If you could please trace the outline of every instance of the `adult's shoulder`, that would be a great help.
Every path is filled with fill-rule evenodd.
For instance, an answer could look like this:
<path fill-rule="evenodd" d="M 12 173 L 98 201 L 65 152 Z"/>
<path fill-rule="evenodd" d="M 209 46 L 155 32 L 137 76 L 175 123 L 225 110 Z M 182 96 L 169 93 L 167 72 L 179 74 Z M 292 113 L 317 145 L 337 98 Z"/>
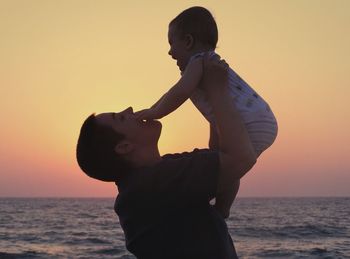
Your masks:
<path fill-rule="evenodd" d="M 178 168 L 174 170 L 178 170 L 180 168 L 186 171 L 191 171 L 191 174 L 198 174 L 196 173 L 202 174 L 206 171 L 213 171 L 217 172 L 220 166 L 220 159 L 219 152 L 208 149 L 199 149 L 197 148 L 189 152 L 175 153 L 171 154 L 167 154 L 163 156 L 163 161 L 162 163 L 164 167 L 162 168 Z M 189 172 L 185 173 L 188 174 Z"/>
<path fill-rule="evenodd" d="M 191 151 L 187 151 L 180 153 L 171 153 L 165 154 L 161 157 L 164 159 L 173 159 L 191 157 L 200 156 L 204 156 L 208 155 L 208 156 L 212 155 L 214 156 L 218 154 L 218 153 L 219 152 L 208 149 L 200 149 L 196 148 Z"/>
<path fill-rule="evenodd" d="M 220 161 L 219 152 L 207 149 L 194 149 L 194 151 L 171 154 L 167 154 L 163 156 L 162 169 L 163 173 L 158 175 L 163 182 L 161 185 L 166 186 L 168 190 L 175 190 L 185 196 L 189 200 L 208 201 L 215 196 L 218 178 L 220 170 Z M 172 186 L 176 188 L 171 188 Z"/>

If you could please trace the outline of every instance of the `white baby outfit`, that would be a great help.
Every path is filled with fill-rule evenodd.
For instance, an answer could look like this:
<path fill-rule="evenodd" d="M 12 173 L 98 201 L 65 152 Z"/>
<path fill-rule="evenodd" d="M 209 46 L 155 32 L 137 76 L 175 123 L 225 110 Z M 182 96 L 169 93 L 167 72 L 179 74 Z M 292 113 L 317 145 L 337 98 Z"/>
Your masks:
<path fill-rule="evenodd" d="M 229 91 L 233 101 L 244 122 L 253 146 L 258 156 L 272 144 L 277 136 L 278 127 L 276 119 L 268 104 L 241 78 L 239 77 L 237 73 L 230 68 L 229 71 Z M 214 117 L 212 112 L 212 108 L 209 104 L 204 93 L 200 88 L 197 88 L 190 98 L 193 103 L 197 108 L 209 122 L 214 122 Z M 193 56 L 192 57 L 189 62 L 191 62 L 196 58 L 204 55 L 204 53 L 200 53 Z M 211 56 L 216 53 L 211 52 Z"/>

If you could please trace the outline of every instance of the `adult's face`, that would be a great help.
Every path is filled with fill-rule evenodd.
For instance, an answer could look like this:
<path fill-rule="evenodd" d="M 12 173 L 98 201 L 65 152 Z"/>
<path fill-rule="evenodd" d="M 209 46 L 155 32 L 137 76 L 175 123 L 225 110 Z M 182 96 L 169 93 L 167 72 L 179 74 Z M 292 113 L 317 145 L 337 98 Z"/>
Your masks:
<path fill-rule="evenodd" d="M 136 145 L 148 145 L 157 144 L 158 140 L 160 136 L 162 126 L 160 122 L 155 120 L 148 121 L 144 121 L 137 119 L 131 106 L 125 110 L 121 112 L 117 113 L 111 112 L 98 114 L 96 117 L 98 123 L 105 126 L 110 127 L 115 131 L 119 133 L 124 135 L 126 140 Z"/>

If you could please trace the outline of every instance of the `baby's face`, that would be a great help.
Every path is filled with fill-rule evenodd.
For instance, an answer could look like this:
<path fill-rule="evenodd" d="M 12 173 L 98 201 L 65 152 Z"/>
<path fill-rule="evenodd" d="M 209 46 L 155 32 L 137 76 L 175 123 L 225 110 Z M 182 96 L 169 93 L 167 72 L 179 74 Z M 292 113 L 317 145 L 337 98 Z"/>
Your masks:
<path fill-rule="evenodd" d="M 177 61 L 177 66 L 179 67 L 180 71 L 184 71 L 191 56 L 191 51 L 190 53 L 189 48 L 185 37 L 181 37 L 174 26 L 169 26 L 168 36 L 168 40 L 170 45 L 170 49 L 168 53 L 171 57 Z"/>

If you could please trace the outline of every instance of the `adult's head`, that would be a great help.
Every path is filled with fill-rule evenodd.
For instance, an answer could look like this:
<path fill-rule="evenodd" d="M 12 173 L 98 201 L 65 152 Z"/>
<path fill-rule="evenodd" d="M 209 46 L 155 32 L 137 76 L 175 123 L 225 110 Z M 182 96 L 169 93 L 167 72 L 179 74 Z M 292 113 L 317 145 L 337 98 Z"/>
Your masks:
<path fill-rule="evenodd" d="M 215 50 L 218 39 L 218 29 L 214 18 L 210 12 L 204 7 L 195 6 L 187 9 L 182 12 L 171 21 L 169 25 L 168 37 L 170 45 L 169 55 L 178 61 L 178 65 L 181 71 L 187 64 L 190 56 L 194 54 L 194 52 L 202 51 Z"/>
<path fill-rule="evenodd" d="M 76 151 L 76 155 L 79 166 L 87 175 L 93 178 L 104 181 L 117 181 L 123 177 L 131 168 L 146 165 L 152 161 L 151 154 L 159 154 L 157 145 L 161 130 L 161 124 L 157 121 L 149 121 L 145 122 L 137 119 L 131 107 L 119 113 L 102 113 L 97 115 L 93 114 L 86 119 L 81 128 Z"/>

